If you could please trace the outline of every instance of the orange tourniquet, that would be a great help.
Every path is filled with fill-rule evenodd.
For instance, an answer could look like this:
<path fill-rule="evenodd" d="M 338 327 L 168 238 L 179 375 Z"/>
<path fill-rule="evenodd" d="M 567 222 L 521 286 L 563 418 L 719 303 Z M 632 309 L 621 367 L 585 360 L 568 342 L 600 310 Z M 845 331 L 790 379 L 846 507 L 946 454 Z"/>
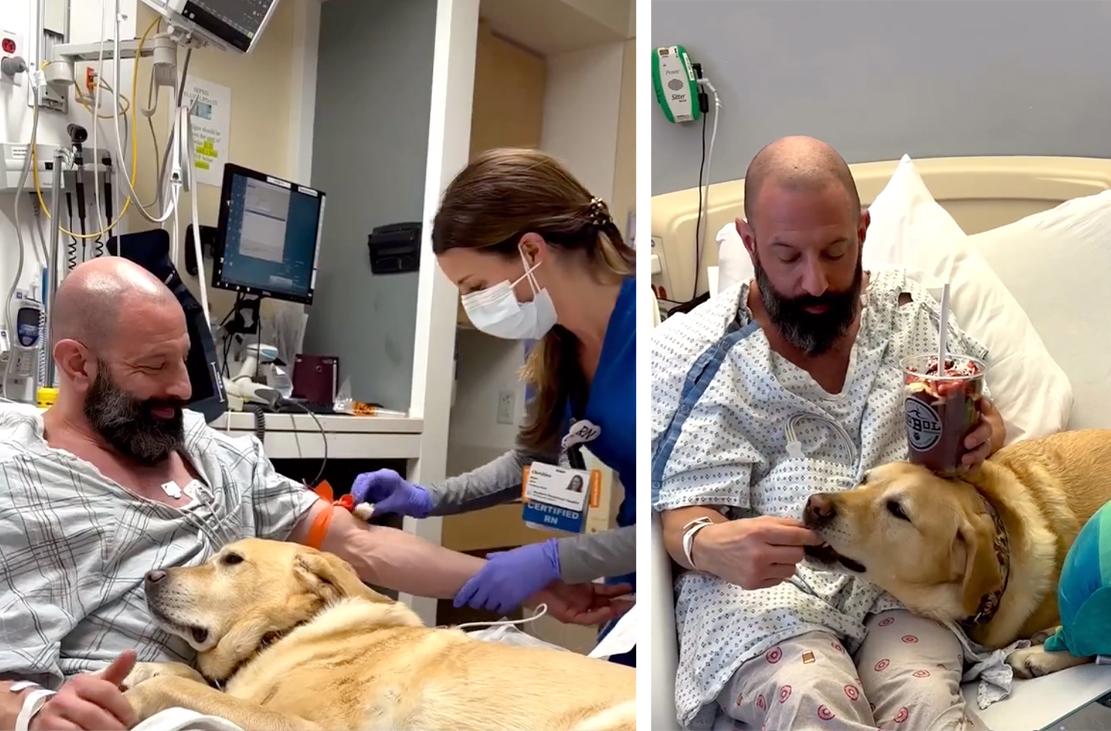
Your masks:
<path fill-rule="evenodd" d="M 330 509 L 321 512 L 313 521 L 308 534 L 306 545 L 316 549 L 321 549 L 333 517 L 334 511 Z M 332 507 L 340 507 L 352 513 L 355 505 L 353 496 L 349 494 L 341 496 L 337 501 L 333 499 L 334 494 L 330 484 L 325 480 L 318 485 L 314 491 L 321 499 L 331 504 Z"/>

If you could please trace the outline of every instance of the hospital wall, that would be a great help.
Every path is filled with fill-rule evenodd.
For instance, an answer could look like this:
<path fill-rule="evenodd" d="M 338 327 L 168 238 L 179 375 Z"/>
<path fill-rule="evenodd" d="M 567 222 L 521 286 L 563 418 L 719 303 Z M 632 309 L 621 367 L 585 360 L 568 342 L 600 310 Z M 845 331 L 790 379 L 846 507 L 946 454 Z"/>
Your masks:
<path fill-rule="evenodd" d="M 998 154 L 1108 156 L 1111 106 L 1101 101 L 1111 97 L 1111 45 L 1105 41 L 1111 22 L 1111 2 L 997 2 L 993 0 L 876 2 L 653 0 L 651 46 L 684 45 L 719 91 L 723 108 L 710 178 L 712 182 L 741 178 L 749 161 L 762 145 L 785 134 L 811 134 L 831 142 L 851 162 L 897 159 L 905 152 L 915 157 Z M 700 150 L 700 124 L 670 125 L 654 101 L 652 105 L 652 193 L 658 194 L 697 186 Z"/>
<path fill-rule="evenodd" d="M 634 40 L 611 42 L 543 56 L 543 71 L 533 67 L 530 80 L 519 79 L 520 70 L 509 73 L 496 69 L 476 68 L 476 92 L 472 126 L 472 142 L 487 147 L 522 143 L 558 157 L 592 192 L 610 202 L 612 214 L 623 230 L 635 194 Z M 449 439 L 448 474 L 456 474 L 478 466 L 512 448 L 523 412 L 525 391 L 519 376 L 525 353 L 521 343 L 502 340 L 462 327 L 457 338 L 456 384 Z M 509 124 L 482 110 L 503 86 L 508 83 L 529 87 L 528 98 L 541 107 L 540 119 L 534 119 L 534 109 L 525 109 L 520 119 L 531 121 L 526 128 L 519 121 Z M 509 58 L 508 41 L 479 32 L 479 57 Z M 498 423 L 498 400 L 502 392 L 514 395 L 514 425 Z M 539 100 L 534 92 L 537 85 L 543 85 Z"/>
<path fill-rule="evenodd" d="M 311 128 L 302 120 L 305 109 L 312 110 L 312 94 L 305 94 L 304 76 L 315 68 L 315 25 L 321 0 L 288 0 L 280 3 L 256 49 L 249 56 L 210 48 L 195 49 L 190 60 L 189 75 L 229 87 L 232 98 L 227 160 L 306 183 L 310 174 L 311 145 L 301 144 L 301 138 L 311 139 Z M 27 82 L 19 87 L 0 82 L 0 142 L 27 143 L 33 116 L 26 102 Z M 114 34 L 112 18 L 113 0 L 70 2 L 70 41 L 93 42 Z M 86 127 L 92 145 L 91 114 L 71 99 L 66 114 L 44 110 L 40 114 L 38 143 L 53 146 L 67 142 L 66 125 L 72 122 Z M 153 200 L 156 158 L 149 129 L 140 114 L 135 187 L 143 201 Z M 14 242 L 0 251 L 0 271 L 6 291 L 16 263 L 11 193 L 0 194 L 0 240 Z M 121 38 L 135 38 L 157 16 L 151 9 L 135 0 L 121 1 Z M 33 2 L 3 3 L 0 28 L 17 31 L 27 40 L 34 17 Z M 219 186 L 200 184 L 197 189 L 200 224 L 215 226 L 218 220 Z M 178 264 L 179 272 L 195 293 L 199 282 L 184 270 L 185 231 L 190 222 L 191 202 L 188 192 L 182 192 L 178 220 L 182 251 Z M 160 103 L 152 118 L 160 147 L 166 146 L 171 116 L 171 91 L 160 89 Z M 230 307 L 235 294 L 208 287 L 212 313 L 218 320 Z M 133 207 L 120 223 L 120 232 L 139 231 L 159 227 L 143 219 Z M 108 120 L 101 123 L 97 145 L 116 153 L 116 142 Z M 145 105 L 150 59 L 140 62 L 136 84 L 141 102 Z M 130 100 L 133 62 L 121 63 L 121 90 Z M 31 283 L 31 265 L 37 267 L 28 238 L 25 282 Z M 111 84 L 114 75 L 111 61 L 106 61 L 102 75 Z M 32 209 L 25 198 L 20 216 L 24 221 L 31 220 Z M 267 301 L 263 311 L 295 305 Z M 117 190 L 127 185 L 121 176 L 116 180 Z M 102 110 L 112 109 L 105 94 Z M 41 185 L 48 189 L 50 178 L 42 178 Z M 105 8 L 102 33 L 100 8 Z M 211 260 L 206 271 L 211 279 Z"/>
<path fill-rule="evenodd" d="M 315 302 L 310 315 L 304 351 L 340 356 L 341 378 L 350 378 L 353 396 L 364 401 L 375 401 L 394 409 L 407 409 L 410 402 L 418 273 L 375 275 L 370 270 L 367 238 L 374 226 L 422 220 L 436 9 L 436 0 L 330 0 L 322 5 L 318 66 L 312 183 L 328 194 Z"/>
<path fill-rule="evenodd" d="M 0 81 L 0 143 L 25 144 L 29 141 L 32 127 L 32 110 L 28 103 L 28 83 L 25 74 L 21 74 L 21 86 Z M 69 32 L 71 41 L 81 43 L 94 42 L 102 37 L 102 21 L 108 35 L 112 33 L 112 2 L 105 2 L 103 17 L 100 2 L 70 2 Z M 18 254 L 14 225 L 14 191 L 0 192 L 0 253 L 0 280 L 5 297 L 15 274 Z M 28 63 L 32 64 L 35 44 L 31 30 L 35 20 L 35 2 L 31 0 L 0 0 L 0 30 L 12 31 L 21 36 L 23 47 L 20 52 Z M 92 136 L 91 117 L 87 111 L 71 101 L 65 114 L 45 110 L 40 113 L 37 143 L 53 147 L 68 142 L 67 124 L 76 123 L 86 127 Z M 39 285 L 40 270 L 30 238 L 33 211 L 28 194 L 21 202 L 20 217 L 24 223 L 25 257 L 21 286 Z M 121 12 L 127 16 L 121 24 L 121 38 L 134 37 L 136 0 L 121 0 Z M 132 62 L 124 62 L 121 66 L 121 78 L 130 80 Z M 49 178 L 40 178 L 40 184 L 48 189 L 50 182 Z M 112 74 L 112 65 L 106 62 L 104 74 Z M 102 135 L 110 133 L 110 125 L 101 126 Z M 111 110 L 110 105 L 104 104 L 104 109 Z M 108 146 L 98 140 L 100 147 Z"/>
<path fill-rule="evenodd" d="M 303 132 L 291 111 L 313 102 L 304 98 L 299 80 L 305 63 L 305 33 L 312 28 L 311 13 L 319 14 L 319 0 L 287 0 L 280 2 L 256 48 L 249 55 L 233 54 L 213 48 L 201 48 L 193 51 L 188 75 L 228 87 L 231 92 L 230 132 L 228 142 L 228 161 L 299 182 L 308 183 L 310 171 L 304 158 L 298 156 Z M 140 160 L 136 187 L 145 202 L 154 188 L 155 168 L 149 132 L 141 122 L 139 142 Z M 197 189 L 199 221 L 202 226 L 216 226 L 218 222 L 220 185 L 200 184 Z M 184 270 L 184 248 L 194 244 L 184 236 L 191 219 L 191 195 L 182 192 L 178 220 L 181 251 L 177 265 L 182 277 L 194 292 L 198 291 L 198 280 Z M 210 308 L 214 318 L 221 319 L 234 303 L 235 293 L 209 287 Z M 165 144 L 172 103 L 169 90 L 165 89 L 154 120 L 160 144 Z M 157 227 L 132 211 L 127 220 L 130 230 L 142 230 Z M 155 16 L 153 11 L 140 3 L 137 26 L 140 34 Z M 140 65 L 139 86 L 144 101 L 150 65 L 145 63 Z M 272 300 L 264 300 L 264 314 L 276 307 L 300 307 Z M 211 282 L 211 260 L 207 260 L 206 279 Z"/>

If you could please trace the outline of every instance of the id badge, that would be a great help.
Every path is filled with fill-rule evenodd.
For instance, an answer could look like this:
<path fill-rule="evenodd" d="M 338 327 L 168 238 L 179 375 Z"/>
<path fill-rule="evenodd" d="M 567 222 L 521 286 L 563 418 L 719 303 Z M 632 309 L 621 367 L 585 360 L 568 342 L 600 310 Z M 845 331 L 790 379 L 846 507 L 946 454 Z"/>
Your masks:
<path fill-rule="evenodd" d="M 601 475 L 600 470 L 590 470 L 566 468 L 535 461 L 531 466 L 524 469 L 522 482 L 524 503 L 522 519 L 529 527 L 575 533 L 585 532 L 588 509 L 598 507 L 600 499 Z"/>

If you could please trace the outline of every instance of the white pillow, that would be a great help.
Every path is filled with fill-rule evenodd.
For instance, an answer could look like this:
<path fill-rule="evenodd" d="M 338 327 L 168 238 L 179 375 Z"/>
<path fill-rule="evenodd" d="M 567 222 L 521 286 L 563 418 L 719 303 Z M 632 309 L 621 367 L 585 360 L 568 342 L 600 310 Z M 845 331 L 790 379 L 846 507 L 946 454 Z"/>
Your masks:
<path fill-rule="evenodd" d="M 885 187 L 869 207 L 871 222 L 863 249 L 863 266 L 867 270 L 901 269 L 940 298 L 941 287 L 948 280 L 951 286 L 951 312 L 957 324 L 989 349 L 991 364 L 986 383 L 1007 427 L 1007 442 L 1047 435 L 1066 428 L 1073 398 L 1068 379 L 1049 354 L 1026 314 L 982 256 L 970 246 L 962 229 L 933 198 L 909 156 L 904 156 Z M 722 262 L 721 280 L 746 281 L 752 277 L 752 267 L 736 229 L 731 223 L 717 234 L 721 248 L 740 246 L 745 258 L 730 257 L 730 272 Z"/>
<path fill-rule="evenodd" d="M 718 291 L 723 292 L 735 285 L 751 280 L 755 276 L 750 257 L 736 228 L 735 222 L 731 221 L 721 228 L 715 238 L 719 247 L 718 256 Z"/>
<path fill-rule="evenodd" d="M 1018 440 L 1043 436 L 1066 429 L 1073 398 L 1068 378 L 1050 355 L 1025 312 L 950 215 L 932 197 L 909 156 L 904 156 L 888 184 L 869 208 L 872 219 L 864 247 L 866 261 L 871 258 L 877 268 L 900 267 L 940 298 L 940 286 L 949 281 L 951 313 L 959 327 L 988 347 L 990 366 L 985 380 L 1006 425 L 1008 444 Z M 1035 259 L 1025 263 L 1036 269 Z"/>
<path fill-rule="evenodd" d="M 987 260 L 1031 318 L 1049 350 L 1066 371 L 1076 396 L 1068 424 L 1069 428 L 1111 427 L 1111 373 L 1107 345 L 1107 282 L 1111 269 L 1111 190 L 1098 194 L 1068 201 L 1055 208 L 968 238 L 968 244 Z"/>

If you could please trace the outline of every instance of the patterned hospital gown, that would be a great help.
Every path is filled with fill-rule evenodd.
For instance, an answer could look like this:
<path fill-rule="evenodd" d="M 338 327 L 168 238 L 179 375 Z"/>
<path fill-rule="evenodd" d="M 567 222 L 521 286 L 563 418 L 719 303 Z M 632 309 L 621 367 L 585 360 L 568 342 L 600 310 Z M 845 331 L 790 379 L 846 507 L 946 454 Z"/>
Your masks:
<path fill-rule="evenodd" d="M 775 515 L 800 519 L 809 494 L 848 489 L 858 484 L 864 472 L 875 465 L 907 458 L 900 361 L 907 355 L 935 350 L 940 316 L 937 300 L 901 272 L 874 273 L 863 296 L 862 320 L 842 392 L 834 396 L 823 390 L 809 374 L 772 351 L 766 337 L 747 309 L 748 284 L 732 288 L 686 315 L 665 321 L 653 338 L 652 488 L 654 508 L 664 510 L 699 505 L 722 507 L 730 518 Z M 818 569 L 804 561 L 791 581 L 767 589 L 748 591 L 705 573 L 687 572 L 678 580 L 676 613 L 681 650 L 675 692 L 679 721 L 693 728 L 708 728 L 716 712 L 715 699 L 740 665 L 786 639 L 814 630 L 828 630 L 845 638 L 852 651 L 864 637 L 863 621 L 868 614 L 899 606 L 868 581 Z M 986 360 L 986 349 L 950 323 L 950 347 Z M 804 451 L 802 458 L 788 455 L 786 434 L 789 420 Z M 912 301 L 899 306 L 900 293 L 908 293 Z"/>
<path fill-rule="evenodd" d="M 87 462 L 66 451 L 49 447 L 43 439 L 43 420 L 36 410 L 6 405 L 0 409 L 0 679 L 30 679 L 55 689 L 68 676 L 103 667 L 125 649 L 136 649 L 139 661 L 192 661 L 194 654 L 187 643 L 157 627 L 151 620 L 143 592 L 143 575 L 153 568 L 200 564 L 225 544 L 246 537 L 283 539 L 318 498 L 299 484 L 275 472 L 256 437 L 233 437 L 208 427 L 199 413 L 185 412 L 185 452 L 202 479 L 185 491 L 194 499 L 182 509 L 136 497 Z"/>

